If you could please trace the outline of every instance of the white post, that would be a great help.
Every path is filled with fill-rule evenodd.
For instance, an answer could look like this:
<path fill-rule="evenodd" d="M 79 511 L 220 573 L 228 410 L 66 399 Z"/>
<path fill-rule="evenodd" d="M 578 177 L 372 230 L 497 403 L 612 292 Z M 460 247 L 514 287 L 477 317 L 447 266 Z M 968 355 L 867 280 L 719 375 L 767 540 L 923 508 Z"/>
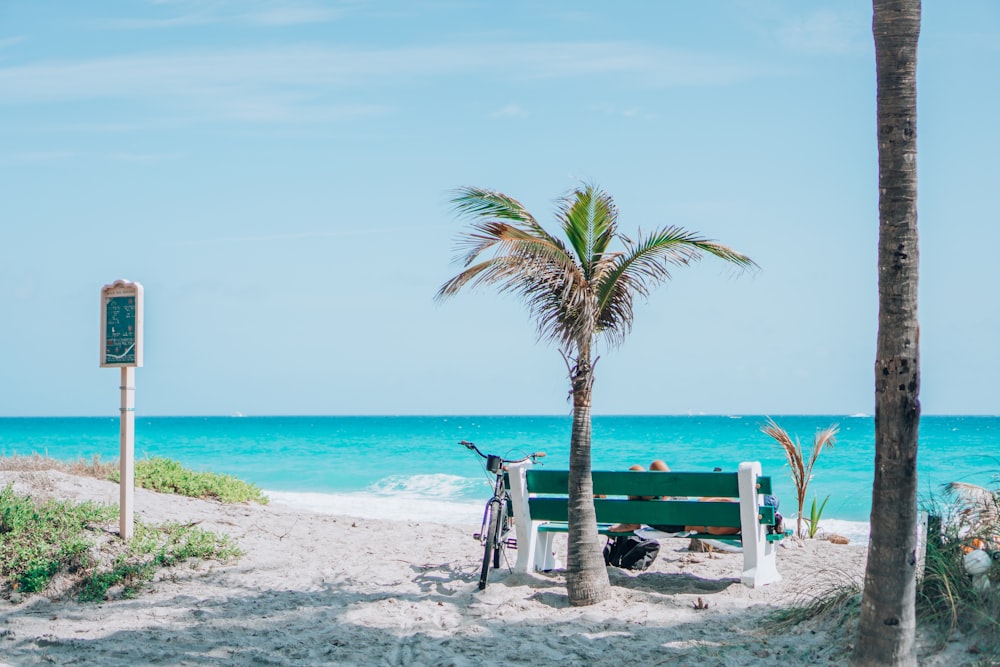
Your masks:
<path fill-rule="evenodd" d="M 135 368 L 143 365 L 143 289 L 142 284 L 125 280 L 118 280 L 101 288 L 100 350 L 100 367 L 119 367 L 121 371 L 120 398 L 120 537 L 124 540 L 131 538 L 134 532 L 134 414 Z"/>
<path fill-rule="evenodd" d="M 121 372 L 120 444 L 120 537 L 124 540 L 130 539 L 134 533 L 134 418 L 135 368 L 131 366 L 123 366 Z"/>

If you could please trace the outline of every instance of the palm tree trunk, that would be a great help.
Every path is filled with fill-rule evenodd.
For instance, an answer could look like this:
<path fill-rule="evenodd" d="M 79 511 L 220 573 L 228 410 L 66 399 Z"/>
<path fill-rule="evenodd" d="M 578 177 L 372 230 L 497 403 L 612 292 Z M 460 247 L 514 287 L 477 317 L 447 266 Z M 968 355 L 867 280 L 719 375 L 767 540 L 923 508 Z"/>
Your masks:
<path fill-rule="evenodd" d="M 919 415 L 919 333 L 917 315 L 918 266 L 916 148 L 916 63 L 921 7 L 920 0 L 874 0 L 873 28 L 876 52 L 879 168 L 879 322 L 877 344 L 875 395 L 876 454 L 871 517 L 871 533 L 861 613 L 851 665 L 915 665 L 916 522 L 917 462 Z"/>
<path fill-rule="evenodd" d="M 569 465 L 568 549 L 567 558 L 567 591 L 571 605 L 580 606 L 595 604 L 609 598 L 611 594 L 609 579 L 596 526 L 596 516 L 593 500 L 593 486 L 591 472 L 591 406 L 593 374 L 588 345 L 581 351 L 571 372 L 573 403 L 573 413 Z"/>

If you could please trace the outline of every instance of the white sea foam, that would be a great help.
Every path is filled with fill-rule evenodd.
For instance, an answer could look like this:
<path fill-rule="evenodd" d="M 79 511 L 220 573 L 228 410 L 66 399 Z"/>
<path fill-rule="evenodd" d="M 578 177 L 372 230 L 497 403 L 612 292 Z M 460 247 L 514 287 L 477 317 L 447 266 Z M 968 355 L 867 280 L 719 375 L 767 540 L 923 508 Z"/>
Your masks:
<path fill-rule="evenodd" d="M 398 476 L 381 479 L 364 491 L 348 493 L 323 493 L 268 491 L 264 492 L 273 502 L 318 513 L 365 518 L 406 521 L 429 521 L 448 524 L 479 525 L 482 520 L 483 506 L 490 493 L 485 481 L 441 474 Z M 871 528 L 868 522 L 822 519 L 819 525 L 819 535 L 837 533 L 849 538 L 852 545 L 867 546 Z M 795 516 L 785 517 L 786 528 L 795 529 Z M 470 491 L 482 500 L 468 500 Z"/>
<path fill-rule="evenodd" d="M 382 479 L 369 486 L 368 490 L 375 494 L 397 497 L 418 498 L 449 499 L 459 498 L 469 492 L 475 492 L 483 487 L 483 483 L 479 480 L 446 474 L 418 474 L 408 476 L 402 475 L 390 476 Z M 492 490 L 486 490 L 485 495 L 489 495 Z"/>

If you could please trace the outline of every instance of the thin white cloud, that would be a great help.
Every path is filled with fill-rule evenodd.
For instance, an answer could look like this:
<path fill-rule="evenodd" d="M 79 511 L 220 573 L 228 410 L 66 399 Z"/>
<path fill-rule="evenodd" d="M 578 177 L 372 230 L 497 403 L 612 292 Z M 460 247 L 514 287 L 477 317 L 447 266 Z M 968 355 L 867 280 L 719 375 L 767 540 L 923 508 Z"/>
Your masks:
<path fill-rule="evenodd" d="M 99 29 L 128 31 L 131 30 L 142 30 L 165 29 L 207 25 L 220 22 L 217 18 L 205 15 L 192 14 L 190 15 L 160 18 L 144 18 L 140 19 L 126 18 L 116 18 L 93 21 L 89 24 Z"/>
<path fill-rule="evenodd" d="M 540 43 L 464 45 L 373 50 L 321 47 L 282 47 L 258 50 L 197 51 L 169 54 L 139 54 L 79 61 L 51 61 L 0 68 L 0 103 L 160 94 L 165 97 L 180 94 L 193 94 L 220 85 L 228 92 L 241 88 L 285 85 L 289 87 L 378 85 L 381 81 L 475 73 L 510 79 L 553 78 L 607 75 L 633 76 L 635 81 L 662 86 L 676 85 L 725 84 L 755 78 L 764 72 L 744 60 L 723 59 L 711 55 L 618 43 Z"/>
<path fill-rule="evenodd" d="M 160 122 L 165 117 L 182 117 L 190 121 L 313 122 L 389 113 L 385 105 L 346 104 L 346 95 L 357 101 L 357 90 L 382 91 L 424 85 L 431 79 L 475 76 L 505 83 L 552 79 L 612 77 L 636 88 L 652 87 L 722 85 L 773 74 L 744 60 L 728 59 L 707 54 L 616 42 L 604 43 L 488 43 L 388 49 L 360 49 L 312 46 L 277 47 L 254 50 L 224 50 L 134 54 L 77 61 L 45 61 L 0 68 L 0 105 L 73 102 L 87 100 L 111 100 L 142 105 L 151 122 Z"/>
<path fill-rule="evenodd" d="M 171 8 L 175 7 L 179 10 L 176 15 L 153 18 L 112 18 L 95 21 L 91 24 L 103 29 L 120 30 L 165 29 L 203 25 L 224 24 L 239 24 L 277 27 L 330 22 L 343 17 L 346 11 L 313 2 L 285 3 L 277 5 L 270 1 L 258 2 L 243 0 L 236 2 L 200 2 L 154 2 L 153 4 Z"/>
<path fill-rule="evenodd" d="M 647 120 L 655 118 L 655 114 L 638 107 L 628 107 L 624 108 L 608 104 L 594 106 L 593 109 L 605 115 L 618 116 L 625 118 L 637 118 Z"/>
<path fill-rule="evenodd" d="M 10 37 L 0 38 L 0 50 L 9 48 L 26 41 L 26 38 L 22 36 L 16 36 Z"/>
<path fill-rule="evenodd" d="M 367 236 L 412 231 L 410 227 L 393 227 L 391 228 L 363 229 L 332 231 L 319 231 L 222 237 L 210 239 L 191 239 L 165 243 L 166 246 L 196 246 L 241 243 L 253 243 L 306 240 L 313 239 Z M 446 225 L 442 225 L 438 228 L 446 228 Z M 424 225 L 423 230 L 430 229 Z"/>
<path fill-rule="evenodd" d="M 24 151 L 6 154 L 0 153 L 0 162 L 7 163 L 19 163 L 23 164 L 57 162 L 79 158 L 90 158 L 95 156 L 72 151 L 58 150 L 51 150 L 47 151 Z M 122 151 L 113 153 L 99 155 L 98 158 L 116 161 L 135 163 L 150 163 L 176 159 L 184 157 L 183 153 L 140 153 Z"/>
<path fill-rule="evenodd" d="M 509 104 L 489 114 L 491 118 L 527 117 L 528 113 L 520 106 L 516 104 Z"/>
<path fill-rule="evenodd" d="M 281 26 L 321 23 L 333 21 L 343 16 L 343 12 L 319 7 L 284 7 L 264 10 L 246 15 L 245 20 L 250 23 L 258 25 Z"/>
<path fill-rule="evenodd" d="M 4 154 L 0 153 L 0 161 L 12 163 L 40 163 L 61 161 L 77 157 L 78 153 L 70 151 L 59 151 L 55 150 L 45 151 L 26 151 Z"/>
<path fill-rule="evenodd" d="M 110 160 L 134 163 L 150 163 L 176 159 L 183 157 L 182 153 L 143 153 L 121 152 L 117 152 L 109 155 Z"/>
<path fill-rule="evenodd" d="M 859 52 L 869 47 L 871 42 L 870 15 L 855 13 L 838 12 L 827 9 L 820 9 L 802 17 L 784 20 L 778 30 L 779 39 L 785 46 L 800 52 L 820 54 L 843 54 Z M 862 16 L 867 21 L 861 22 Z"/>

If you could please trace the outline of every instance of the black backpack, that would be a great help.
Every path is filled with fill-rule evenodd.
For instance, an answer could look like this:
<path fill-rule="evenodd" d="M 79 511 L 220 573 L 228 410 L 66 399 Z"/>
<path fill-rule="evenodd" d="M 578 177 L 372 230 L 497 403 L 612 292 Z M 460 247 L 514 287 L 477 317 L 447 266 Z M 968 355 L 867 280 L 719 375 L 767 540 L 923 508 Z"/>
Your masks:
<path fill-rule="evenodd" d="M 619 536 L 608 540 L 603 552 L 606 564 L 624 569 L 635 570 L 646 570 L 655 560 L 658 554 L 660 546 L 658 541 L 643 538 L 633 535 L 628 536 Z"/>

